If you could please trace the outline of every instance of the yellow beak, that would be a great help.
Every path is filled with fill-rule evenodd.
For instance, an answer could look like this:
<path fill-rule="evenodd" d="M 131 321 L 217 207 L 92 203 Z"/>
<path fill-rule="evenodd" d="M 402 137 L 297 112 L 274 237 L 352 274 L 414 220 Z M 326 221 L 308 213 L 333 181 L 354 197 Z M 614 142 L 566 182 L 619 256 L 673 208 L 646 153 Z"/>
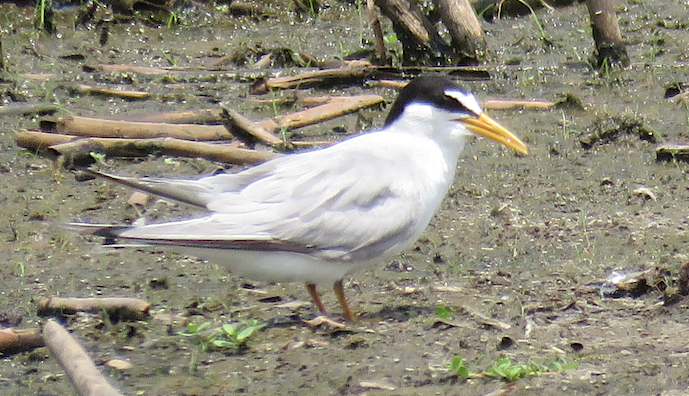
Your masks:
<path fill-rule="evenodd" d="M 485 113 L 483 113 L 477 118 L 464 118 L 456 120 L 463 123 L 468 129 L 477 134 L 486 137 L 513 149 L 521 154 L 528 155 L 528 150 L 527 145 L 524 143 L 516 136 L 506 129 Z"/>

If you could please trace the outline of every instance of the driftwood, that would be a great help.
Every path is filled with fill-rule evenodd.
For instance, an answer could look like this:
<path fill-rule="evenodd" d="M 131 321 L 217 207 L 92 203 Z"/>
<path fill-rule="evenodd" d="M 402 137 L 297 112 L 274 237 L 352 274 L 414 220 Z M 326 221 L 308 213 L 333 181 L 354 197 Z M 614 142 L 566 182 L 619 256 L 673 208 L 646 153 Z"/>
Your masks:
<path fill-rule="evenodd" d="M 596 56 L 599 69 L 607 64 L 608 66 L 617 65 L 624 67 L 629 66 L 630 62 L 621 34 L 616 15 L 614 9 L 613 0 L 586 0 L 586 4 L 588 9 L 593 31 L 593 36 L 596 47 Z"/>
<path fill-rule="evenodd" d="M 67 375 L 79 396 L 121 396 L 121 393 L 111 386 L 103 377 L 83 348 L 77 343 L 63 327 L 53 320 L 48 320 L 43 328 L 43 336 L 47 346 Z"/>
<path fill-rule="evenodd" d="M 32 348 L 42 347 L 44 344 L 43 338 L 38 328 L 21 329 L 14 328 L 0 329 L 0 355 L 6 355 L 19 352 L 34 349 Z"/>
<path fill-rule="evenodd" d="M 19 130 L 15 136 L 15 140 L 18 146 L 27 149 L 34 151 L 43 151 L 54 145 L 66 143 L 79 138 L 75 136 L 26 130 Z"/>
<path fill-rule="evenodd" d="M 102 72 L 113 73 L 132 72 L 147 75 L 162 75 L 181 70 L 173 68 L 164 68 L 150 67 L 138 66 L 123 64 L 116 64 L 112 65 L 103 64 L 95 66 L 85 66 L 84 68 L 88 71 L 100 71 Z"/>
<path fill-rule="evenodd" d="M 535 101 L 513 100 L 484 100 L 483 105 L 484 109 L 506 109 L 522 107 L 522 108 L 541 109 L 547 109 L 552 107 L 556 105 L 556 102 L 542 101 Z"/>
<path fill-rule="evenodd" d="M 281 130 L 283 128 L 289 129 L 301 127 L 313 124 L 342 115 L 383 102 L 384 98 L 378 95 L 360 95 L 353 97 L 332 97 L 326 104 L 272 119 L 265 120 L 258 123 L 264 128 L 273 132 Z"/>
<path fill-rule="evenodd" d="M 83 94 L 97 95 L 110 96 L 121 97 L 129 99 L 138 99 L 136 100 L 147 99 L 153 96 L 150 93 L 141 91 L 121 90 L 117 90 L 105 88 L 101 88 L 93 87 L 85 85 L 76 85 L 71 88 L 77 92 Z"/>
<path fill-rule="evenodd" d="M 41 121 L 41 128 L 48 130 L 53 129 L 58 133 L 71 135 L 110 138 L 120 138 L 143 139 L 168 137 L 180 139 L 199 141 L 220 140 L 230 140 L 234 136 L 228 132 L 224 126 L 220 125 L 169 124 L 161 123 L 130 122 L 74 116 L 62 117 L 55 121 Z"/>
<path fill-rule="evenodd" d="M 110 117 L 106 117 L 115 120 L 134 122 L 156 123 L 177 124 L 221 124 L 222 120 L 221 113 L 223 112 L 219 109 L 200 109 L 202 110 L 149 114 L 127 114 Z"/>
<path fill-rule="evenodd" d="M 238 148 L 226 145 L 189 141 L 171 138 L 141 139 L 95 138 L 79 138 L 74 136 L 32 131 L 19 131 L 15 138 L 19 146 L 31 150 L 43 150 L 48 149 L 52 152 L 65 156 L 65 161 L 70 161 L 78 163 L 93 163 L 92 153 L 102 153 L 110 157 L 143 157 L 154 154 L 159 154 L 192 158 L 203 158 L 213 161 L 235 164 L 256 164 L 274 157 L 274 153 Z"/>
<path fill-rule="evenodd" d="M 376 69 L 372 67 L 356 67 L 346 68 L 318 70 L 303 73 L 296 76 L 290 76 L 266 79 L 258 82 L 251 87 L 250 94 L 263 94 L 275 89 L 285 89 L 301 87 L 311 87 L 317 85 L 334 85 L 352 82 L 361 81 L 371 76 Z"/>
<path fill-rule="evenodd" d="M 231 109 L 223 107 L 225 127 L 235 136 L 242 137 L 250 136 L 251 139 L 243 139 L 247 144 L 246 140 L 257 140 L 269 146 L 281 145 L 284 143 L 282 139 L 278 138 L 260 124 L 252 121 L 246 117 Z"/>
<path fill-rule="evenodd" d="M 44 82 L 58 79 L 60 77 L 56 74 L 48 73 L 23 73 L 18 75 L 19 79 L 20 78 L 37 82 Z"/>
<path fill-rule="evenodd" d="M 43 114 L 56 112 L 59 109 L 56 105 L 48 103 L 19 103 L 17 104 L 13 104 L 2 106 L 0 106 L 0 117 L 5 116 L 16 115 L 37 114 Z"/>
<path fill-rule="evenodd" d="M 132 122 L 99 119 L 72 116 L 61 118 L 56 121 L 42 121 L 41 127 L 65 133 L 50 133 L 24 130 L 17 132 L 15 139 L 19 146 L 31 150 L 62 155 L 61 162 L 69 166 L 73 164 L 89 164 L 94 162 L 93 153 L 97 153 L 112 157 L 138 157 L 159 154 L 194 158 L 198 157 L 225 163 L 242 164 L 256 164 L 274 157 L 274 153 L 243 149 L 227 145 L 213 144 L 166 137 L 162 138 L 145 138 L 149 136 L 173 135 L 196 140 L 225 139 L 234 136 L 221 125 L 207 126 L 203 125 Z M 231 109 L 227 111 L 233 130 L 251 130 L 250 134 L 271 147 L 279 147 L 284 141 L 272 134 L 276 132 L 312 124 L 349 113 L 384 101 L 383 97 L 376 95 L 362 95 L 353 97 L 328 97 L 325 104 L 283 116 L 269 119 L 259 122 L 252 122 Z M 200 115 L 204 117 L 215 117 L 214 110 L 203 110 L 199 113 L 179 113 L 162 119 L 187 119 Z M 127 136 L 132 138 L 114 138 L 107 136 Z"/>
<path fill-rule="evenodd" d="M 109 317 L 121 320 L 141 320 L 146 318 L 149 313 L 150 303 L 140 299 L 132 298 L 67 298 L 53 297 L 38 302 L 38 315 L 45 316 L 59 314 L 73 314 L 77 312 L 88 312 L 92 313 L 107 312 Z"/>

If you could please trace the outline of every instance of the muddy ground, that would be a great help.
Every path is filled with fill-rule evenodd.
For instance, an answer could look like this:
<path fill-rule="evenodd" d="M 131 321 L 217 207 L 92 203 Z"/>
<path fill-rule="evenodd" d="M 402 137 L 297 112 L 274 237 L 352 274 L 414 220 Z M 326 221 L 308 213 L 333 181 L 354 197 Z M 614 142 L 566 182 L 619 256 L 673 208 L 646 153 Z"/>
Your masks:
<path fill-rule="evenodd" d="M 0 316 L 4 326 L 37 327 L 46 319 L 37 315 L 36 301 L 49 296 L 129 296 L 149 300 L 155 317 L 145 321 L 112 323 L 97 315 L 68 316 L 63 320 L 115 386 L 130 395 L 193 395 L 252 394 L 483 395 L 506 386 L 502 379 L 476 376 L 468 380 L 448 370 L 448 362 L 458 354 L 472 373 L 479 374 L 503 357 L 516 364 L 539 363 L 550 372 L 517 380 L 513 395 L 687 394 L 689 387 L 689 342 L 687 336 L 687 299 L 660 289 L 671 286 L 680 266 L 689 261 L 689 197 L 686 162 L 656 162 L 655 143 L 638 138 L 639 127 L 661 142 L 688 141 L 689 113 L 686 106 L 664 100 L 665 87 L 688 79 L 689 33 L 686 23 L 686 1 L 618 1 L 619 19 L 633 65 L 626 70 L 595 74 L 587 64 L 593 46 L 584 5 L 536 11 L 550 45 L 545 44 L 531 16 L 483 22 L 493 57 L 485 65 L 493 79 L 466 83 L 481 99 L 532 98 L 557 101 L 569 94 L 581 100 L 584 108 L 493 110 L 490 114 L 529 143 L 531 154 L 525 158 L 486 140 L 473 140 L 463 154 L 454 186 L 425 234 L 410 251 L 371 270 L 354 274 L 346 283 L 347 296 L 362 322 L 341 328 L 307 326 L 300 321 L 318 315 L 301 284 L 263 284 L 235 277 L 214 264 L 156 251 L 98 252 L 99 240 L 49 226 L 46 222 L 80 220 L 127 223 L 139 215 L 127 202 L 131 191 L 99 180 L 77 182 L 68 172 L 56 171 L 50 159 L 16 147 L 13 134 L 21 128 L 36 128 L 40 117 L 12 116 L 0 118 L 0 177 L 2 277 Z M 0 21 L 5 68 L 0 86 L 2 104 L 18 101 L 57 103 L 60 115 L 102 116 L 211 108 L 222 102 L 256 120 L 274 115 L 273 106 L 248 103 L 248 76 L 299 71 L 229 66 L 207 78 L 181 80 L 83 71 L 83 66 L 113 63 L 146 66 L 206 67 L 244 47 L 287 47 L 331 60 L 358 49 L 359 35 L 371 39 L 370 29 L 361 29 L 356 6 L 333 1 L 315 18 L 306 19 L 275 3 L 273 18 L 232 17 L 200 7 L 180 15 L 179 24 L 170 28 L 137 19 L 112 26 L 108 43 L 101 47 L 97 28 L 73 28 L 74 9 L 59 10 L 56 37 L 32 30 L 32 8 L 0 3 Z M 45 349 L 5 356 L 0 364 L 0 393 L 7 395 L 67 395 L 75 393 L 60 367 Z M 185 322 L 221 324 L 255 319 L 268 325 L 253 335 L 246 350 L 207 351 L 179 333 L 186 330 Z M 106 158 L 104 169 L 114 173 L 195 177 L 216 170 L 217 164 L 200 160 L 154 157 L 143 159 Z M 637 296 L 606 297 L 588 284 L 602 281 L 614 270 L 635 271 L 662 267 L 661 280 Z M 291 133 L 293 138 L 334 139 L 382 124 L 386 109 L 376 108 Z M 69 88 L 77 84 L 100 85 L 153 92 L 154 99 L 136 101 L 78 94 Z M 393 101 L 396 92 L 390 88 L 353 86 L 300 91 L 304 95 L 378 93 Z M 582 148 L 581 139 L 601 128 L 618 128 L 620 118 L 638 124 L 611 139 Z M 145 208 L 148 218 L 173 218 L 189 214 L 189 208 L 154 200 Z M 338 320 L 340 308 L 330 290 L 324 289 L 324 301 Z M 120 371 L 103 365 L 114 358 L 129 361 L 134 367 Z M 446 306 L 451 318 L 441 318 L 435 310 Z M 21 73 L 52 74 L 43 81 Z M 579 365 L 556 371 L 556 363 Z M 277 92 L 271 97 L 290 97 L 294 92 Z M 277 112 L 288 113 L 299 107 L 281 107 Z"/>

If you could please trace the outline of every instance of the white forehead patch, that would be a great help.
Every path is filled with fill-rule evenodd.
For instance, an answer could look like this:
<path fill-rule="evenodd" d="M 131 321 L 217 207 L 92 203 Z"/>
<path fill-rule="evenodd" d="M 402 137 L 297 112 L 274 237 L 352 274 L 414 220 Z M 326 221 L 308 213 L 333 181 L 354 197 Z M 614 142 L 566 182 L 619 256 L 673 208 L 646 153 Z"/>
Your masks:
<path fill-rule="evenodd" d="M 476 115 L 480 115 L 483 111 L 481 106 L 478 102 L 477 98 L 471 93 L 463 92 L 459 90 L 455 89 L 448 89 L 444 91 L 445 95 L 446 95 L 455 99 Z"/>

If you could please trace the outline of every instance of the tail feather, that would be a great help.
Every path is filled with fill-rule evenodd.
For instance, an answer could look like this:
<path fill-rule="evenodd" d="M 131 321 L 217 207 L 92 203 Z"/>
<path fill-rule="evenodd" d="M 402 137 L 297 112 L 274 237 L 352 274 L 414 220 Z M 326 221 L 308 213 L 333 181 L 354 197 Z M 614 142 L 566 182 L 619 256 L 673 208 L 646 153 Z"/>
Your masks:
<path fill-rule="evenodd" d="M 86 169 L 81 172 L 94 176 L 106 179 L 128 187 L 166 198 L 196 206 L 206 208 L 210 198 L 208 186 L 192 180 L 180 180 L 153 178 L 143 178 L 125 177 L 104 173 L 90 169 Z"/>
<path fill-rule="evenodd" d="M 132 228 L 131 226 L 122 225 L 102 224 L 78 223 L 61 223 L 61 227 L 87 234 L 108 238 L 117 238 L 121 232 L 125 231 Z"/>

